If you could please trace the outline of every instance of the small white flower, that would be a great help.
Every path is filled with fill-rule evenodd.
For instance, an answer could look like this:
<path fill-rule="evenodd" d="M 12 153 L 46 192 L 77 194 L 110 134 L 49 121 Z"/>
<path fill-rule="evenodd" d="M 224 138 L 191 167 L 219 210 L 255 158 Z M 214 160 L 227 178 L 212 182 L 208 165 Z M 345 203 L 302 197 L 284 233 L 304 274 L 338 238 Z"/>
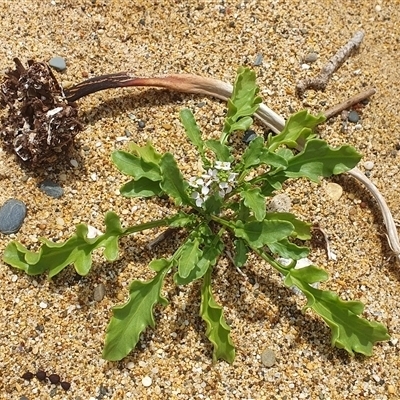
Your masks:
<path fill-rule="evenodd" d="M 216 169 L 221 170 L 229 171 L 231 168 L 231 163 L 229 162 L 216 161 L 215 166 Z"/>

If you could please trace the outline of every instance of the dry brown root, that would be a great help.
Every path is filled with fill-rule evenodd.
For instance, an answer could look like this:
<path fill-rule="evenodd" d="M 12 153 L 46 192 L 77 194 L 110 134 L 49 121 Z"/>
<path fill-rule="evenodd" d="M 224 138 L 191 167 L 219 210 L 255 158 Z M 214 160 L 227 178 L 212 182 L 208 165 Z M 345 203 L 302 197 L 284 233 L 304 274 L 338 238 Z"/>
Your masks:
<path fill-rule="evenodd" d="M 15 70 L 7 72 L 6 77 L 0 87 L 0 104 L 8 109 L 7 115 L 1 118 L 0 136 L 5 147 L 9 149 L 17 155 L 21 161 L 32 166 L 37 166 L 43 164 L 48 164 L 60 159 L 61 154 L 66 154 L 67 148 L 73 143 L 73 139 L 82 127 L 77 119 L 78 109 L 72 106 L 65 100 L 62 90 L 48 65 L 44 63 L 29 61 L 26 69 L 18 59 L 14 59 L 16 66 Z"/>
<path fill-rule="evenodd" d="M 326 87 L 329 80 L 334 72 L 356 51 L 359 47 L 364 37 L 364 31 L 357 31 L 347 44 L 342 47 L 328 62 L 322 69 L 320 73 L 317 77 L 310 79 L 306 79 L 298 82 L 296 86 L 296 92 L 299 97 L 302 97 L 305 91 L 311 89 L 323 91 Z"/>

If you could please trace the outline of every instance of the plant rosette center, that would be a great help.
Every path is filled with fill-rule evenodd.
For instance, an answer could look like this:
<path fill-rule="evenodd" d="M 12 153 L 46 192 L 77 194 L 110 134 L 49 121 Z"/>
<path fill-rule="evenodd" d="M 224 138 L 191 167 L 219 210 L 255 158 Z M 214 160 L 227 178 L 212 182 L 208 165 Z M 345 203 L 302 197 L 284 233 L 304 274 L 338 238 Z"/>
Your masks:
<path fill-rule="evenodd" d="M 204 203 L 211 195 L 216 194 L 223 200 L 227 194 L 231 193 L 235 185 L 238 173 L 231 172 L 231 163 L 229 162 L 216 161 L 214 167 L 215 168 L 209 168 L 206 173 L 196 177 L 191 177 L 188 182 L 189 186 L 188 190 L 190 195 L 195 201 L 197 207 L 203 207 Z"/>

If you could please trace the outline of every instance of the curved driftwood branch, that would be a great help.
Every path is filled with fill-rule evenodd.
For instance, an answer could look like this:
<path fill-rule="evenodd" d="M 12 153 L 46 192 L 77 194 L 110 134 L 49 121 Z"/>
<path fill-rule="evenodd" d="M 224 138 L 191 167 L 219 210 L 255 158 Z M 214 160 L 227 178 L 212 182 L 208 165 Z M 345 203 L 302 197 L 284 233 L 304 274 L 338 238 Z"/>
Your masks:
<path fill-rule="evenodd" d="M 124 72 L 113 74 L 105 75 L 89 79 L 65 91 L 66 100 L 70 102 L 75 101 L 84 96 L 102 90 L 110 88 L 138 86 L 156 87 L 163 88 L 173 91 L 195 94 L 201 94 L 214 97 L 225 101 L 231 96 L 233 88 L 230 84 L 224 82 L 216 79 L 189 74 L 176 74 L 154 77 L 136 77 L 130 73 Z M 385 199 L 376 187 L 357 167 L 347 172 L 352 176 L 363 184 L 371 193 L 376 200 L 381 212 L 388 232 L 387 237 L 391 248 L 395 254 L 398 260 L 400 260 L 400 245 L 396 226 L 389 208 L 386 203 Z M 261 104 L 255 116 L 259 120 L 277 134 L 283 129 L 285 122 L 284 118 L 268 108 L 265 104 Z M 339 112 L 353 103 L 349 100 L 333 110 L 328 110 L 326 117 L 328 118 Z M 375 93 L 372 89 L 364 94 L 364 98 Z M 361 102 L 362 94 L 357 98 Z"/>

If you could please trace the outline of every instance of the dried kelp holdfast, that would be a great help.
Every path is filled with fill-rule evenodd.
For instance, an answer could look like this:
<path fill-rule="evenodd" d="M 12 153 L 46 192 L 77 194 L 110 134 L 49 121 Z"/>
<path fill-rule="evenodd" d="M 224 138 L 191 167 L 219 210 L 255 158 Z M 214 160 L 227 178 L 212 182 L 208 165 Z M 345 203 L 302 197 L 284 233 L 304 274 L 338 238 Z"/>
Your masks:
<path fill-rule="evenodd" d="M 24 67 L 19 59 L 15 57 L 14 61 L 17 68 L 6 73 L 6 77 L 0 88 L 0 105 L 7 108 L 7 115 L 1 117 L 0 135 L 6 148 L 14 152 L 23 163 L 33 166 L 53 163 L 59 160 L 62 154 L 66 154 L 68 149 L 72 144 L 77 133 L 82 129 L 82 125 L 78 120 L 78 110 L 76 106 L 68 102 L 62 89 L 49 66 L 43 62 L 28 61 L 28 68 Z"/>

